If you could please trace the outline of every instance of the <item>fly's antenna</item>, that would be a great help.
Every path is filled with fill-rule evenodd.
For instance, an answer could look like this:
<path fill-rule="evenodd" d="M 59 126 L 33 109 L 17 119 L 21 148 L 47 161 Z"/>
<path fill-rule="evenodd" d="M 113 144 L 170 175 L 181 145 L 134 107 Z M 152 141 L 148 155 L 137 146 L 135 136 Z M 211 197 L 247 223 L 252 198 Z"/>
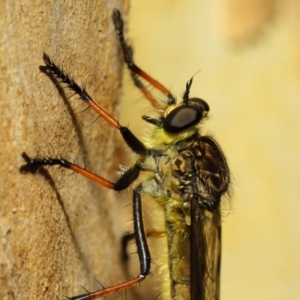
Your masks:
<path fill-rule="evenodd" d="M 186 89 L 183 96 L 183 103 L 187 104 L 185 103 L 187 103 L 189 99 L 189 95 L 190 91 L 193 81 L 194 76 L 200 72 L 202 70 L 198 70 L 198 71 L 194 73 L 190 80 L 186 83 Z"/>
<path fill-rule="evenodd" d="M 187 101 L 188 103 L 190 90 L 193 80 L 193 76 L 186 84 L 186 89 L 183 96 L 183 101 L 186 105 Z"/>

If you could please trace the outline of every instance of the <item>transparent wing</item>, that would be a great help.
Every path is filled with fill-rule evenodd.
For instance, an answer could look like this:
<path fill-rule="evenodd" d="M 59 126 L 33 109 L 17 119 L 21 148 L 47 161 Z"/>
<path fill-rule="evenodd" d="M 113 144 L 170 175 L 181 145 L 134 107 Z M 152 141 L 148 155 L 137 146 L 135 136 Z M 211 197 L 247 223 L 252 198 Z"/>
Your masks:
<path fill-rule="evenodd" d="M 221 243 L 221 230 L 220 213 L 218 209 L 211 212 L 200 207 L 198 201 L 198 197 L 194 197 L 191 201 L 191 300 L 219 300 L 220 276 Z"/>

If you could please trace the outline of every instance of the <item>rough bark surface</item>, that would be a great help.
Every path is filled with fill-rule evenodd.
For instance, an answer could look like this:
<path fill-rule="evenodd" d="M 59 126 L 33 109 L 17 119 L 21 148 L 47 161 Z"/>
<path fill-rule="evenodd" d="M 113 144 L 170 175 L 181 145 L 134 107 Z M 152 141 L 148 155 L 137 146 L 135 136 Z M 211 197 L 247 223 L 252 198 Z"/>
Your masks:
<path fill-rule="evenodd" d="M 111 171 L 115 166 L 112 158 L 115 151 L 114 138 L 119 133 L 99 119 L 92 110 L 85 111 L 86 105 L 65 89 L 61 92 L 46 75 L 39 71 L 39 65 L 43 65 L 42 54 L 46 51 L 54 61 L 71 75 L 79 84 L 84 83 L 90 95 L 109 112 L 116 116 L 117 102 L 119 97 L 122 64 L 111 18 L 113 8 L 121 8 L 121 1 L 35 1 L 0 1 L 0 114 L 0 238 L 0 299 L 59 299 L 85 292 L 80 286 L 92 290 L 100 287 L 95 278 L 108 286 L 124 279 L 120 273 L 119 262 L 119 235 L 117 229 L 117 220 L 114 216 L 118 206 L 110 195 L 113 194 L 82 177 L 54 166 L 34 175 L 30 174 L 24 175 L 19 173 L 19 168 L 24 162 L 20 154 L 24 151 L 30 156 L 62 157 L 83 166 L 112 180 L 116 179 Z M 125 298 L 122 292 L 119 298 Z"/>

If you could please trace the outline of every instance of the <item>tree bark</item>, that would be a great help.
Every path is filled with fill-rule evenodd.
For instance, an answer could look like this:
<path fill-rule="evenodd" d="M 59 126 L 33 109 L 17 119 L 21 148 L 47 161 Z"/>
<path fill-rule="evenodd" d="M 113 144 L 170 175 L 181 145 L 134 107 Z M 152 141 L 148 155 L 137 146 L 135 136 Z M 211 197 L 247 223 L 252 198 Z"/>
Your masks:
<path fill-rule="evenodd" d="M 120 236 L 118 232 L 117 203 L 110 197 L 112 193 L 76 174 L 72 175 L 68 170 L 52 167 L 35 174 L 20 174 L 19 167 L 25 163 L 20 154 L 24 151 L 31 157 L 61 157 L 86 167 L 110 180 L 116 179 L 111 170 L 115 169 L 113 158 L 115 151 L 114 139 L 118 132 L 101 120 L 93 121 L 98 118 L 92 110 L 85 111 L 86 104 L 65 89 L 61 90 L 43 73 L 39 71 L 39 65 L 43 65 L 42 54 L 47 51 L 51 58 L 80 84 L 84 82 L 89 94 L 110 113 L 115 116 L 120 92 L 122 62 L 111 18 L 113 8 L 121 8 L 122 1 L 38 1 L 34 4 L 30 1 L 0 1 L 0 68 L 0 101 L 1 113 L 0 136 L 0 163 L 1 167 L 0 184 L 0 287 L 0 299 L 60 299 L 64 297 L 84 293 L 83 286 L 89 290 L 101 288 L 95 279 L 106 285 L 114 284 L 123 280 L 119 263 L 119 246 Z M 120 298 L 125 298 L 122 292 Z"/>

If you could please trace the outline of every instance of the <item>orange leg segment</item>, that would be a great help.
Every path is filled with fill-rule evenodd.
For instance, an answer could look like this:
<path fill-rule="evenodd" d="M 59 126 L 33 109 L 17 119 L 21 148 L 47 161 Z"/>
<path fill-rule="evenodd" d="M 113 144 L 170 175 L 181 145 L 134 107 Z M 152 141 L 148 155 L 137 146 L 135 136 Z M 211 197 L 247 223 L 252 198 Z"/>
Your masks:
<path fill-rule="evenodd" d="M 125 290 L 137 285 L 138 284 L 144 280 L 146 278 L 145 277 L 141 275 L 137 277 L 119 284 L 113 285 L 104 289 L 80 295 L 69 298 L 71 300 L 87 300 L 98 299 L 98 298 L 106 296 L 111 295 L 120 291 Z"/>
<path fill-rule="evenodd" d="M 138 67 L 134 62 L 132 56 L 133 52 L 131 47 L 127 45 L 124 36 L 124 23 L 121 16 L 120 12 L 118 10 L 114 10 L 113 15 L 113 20 L 115 28 L 121 47 L 124 60 L 131 72 L 133 73 L 133 79 L 137 87 L 140 88 L 143 93 L 146 97 L 151 103 L 154 107 L 158 107 L 159 103 L 145 87 L 138 81 L 134 77 L 138 76 L 142 78 L 155 88 L 168 97 L 168 105 L 173 104 L 176 102 L 175 98 L 167 88 L 160 83 Z"/>

